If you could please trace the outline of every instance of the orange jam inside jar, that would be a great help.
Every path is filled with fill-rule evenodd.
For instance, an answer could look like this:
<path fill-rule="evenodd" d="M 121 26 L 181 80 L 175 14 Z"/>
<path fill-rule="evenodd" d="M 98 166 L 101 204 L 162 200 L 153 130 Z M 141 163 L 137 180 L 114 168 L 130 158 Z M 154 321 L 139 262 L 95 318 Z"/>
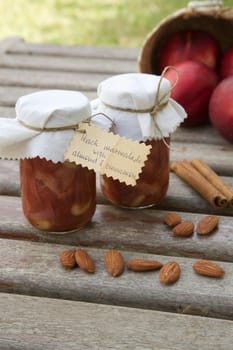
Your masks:
<path fill-rule="evenodd" d="M 92 171 L 70 162 L 63 162 L 54 163 L 43 158 L 36 157 L 29 159 L 20 159 L 21 192 L 23 212 L 28 221 L 35 227 L 41 230 L 52 232 L 64 232 L 78 229 L 84 226 L 92 217 L 95 211 L 96 205 L 96 180 L 95 173 Z"/>
<path fill-rule="evenodd" d="M 153 206 L 159 203 L 164 197 L 167 191 L 169 180 L 169 147 L 168 149 L 169 138 L 165 139 L 167 146 L 163 140 L 157 140 L 145 141 L 145 145 L 151 145 L 152 147 L 138 180 L 137 181 L 135 186 L 127 186 L 126 184 L 102 174 L 100 179 L 102 192 L 107 199 L 113 203 L 122 207 L 141 208 Z"/>

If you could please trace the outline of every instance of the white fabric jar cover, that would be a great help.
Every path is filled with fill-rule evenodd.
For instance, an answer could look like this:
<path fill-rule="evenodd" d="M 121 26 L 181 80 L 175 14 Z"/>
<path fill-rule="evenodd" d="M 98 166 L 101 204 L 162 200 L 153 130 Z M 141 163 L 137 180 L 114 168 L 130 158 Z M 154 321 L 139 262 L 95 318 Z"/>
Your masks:
<path fill-rule="evenodd" d="M 75 127 L 79 123 L 91 117 L 91 106 L 89 101 L 86 96 L 81 93 L 76 91 L 56 90 L 38 91 L 37 92 L 20 97 L 15 105 L 16 115 L 16 119 L 4 118 L 0 118 L 0 158 L 9 159 L 16 159 L 33 158 L 38 156 L 54 162 L 64 161 L 64 153 L 70 142 L 75 132 Z"/>
<path fill-rule="evenodd" d="M 171 84 L 168 79 L 163 77 L 149 74 L 139 73 L 129 73 L 114 76 L 107 79 L 100 83 L 97 90 L 98 99 L 92 101 L 92 114 L 105 113 L 112 121 L 112 122 L 103 115 L 98 115 L 92 119 L 93 124 L 105 129 L 110 129 L 113 124 L 115 124 L 113 128 L 115 133 L 129 138 L 135 140 L 159 139 L 170 136 L 183 121 L 187 116 L 185 110 L 169 96 L 172 88 Z M 150 111 L 154 108 L 156 104 L 160 106 L 155 116 L 151 115 Z"/>

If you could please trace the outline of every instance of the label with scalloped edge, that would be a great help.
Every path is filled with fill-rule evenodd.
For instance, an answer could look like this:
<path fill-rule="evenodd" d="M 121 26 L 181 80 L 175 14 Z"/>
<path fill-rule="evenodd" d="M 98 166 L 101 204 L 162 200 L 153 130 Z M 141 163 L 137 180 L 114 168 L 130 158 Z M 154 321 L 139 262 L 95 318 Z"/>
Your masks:
<path fill-rule="evenodd" d="M 136 141 L 130 140 L 112 133 L 85 123 L 81 123 L 79 126 L 79 131 L 76 132 L 64 155 L 64 159 L 82 165 L 82 166 L 113 178 L 126 183 L 126 185 L 135 185 L 150 152 L 152 146 Z"/>

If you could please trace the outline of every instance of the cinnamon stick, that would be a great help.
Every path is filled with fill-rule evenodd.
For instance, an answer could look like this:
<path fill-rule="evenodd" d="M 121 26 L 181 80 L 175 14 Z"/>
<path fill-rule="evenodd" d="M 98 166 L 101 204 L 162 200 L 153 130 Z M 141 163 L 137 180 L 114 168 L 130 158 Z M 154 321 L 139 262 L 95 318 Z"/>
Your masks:
<path fill-rule="evenodd" d="M 232 188 L 221 179 L 206 163 L 201 160 L 197 159 L 192 159 L 191 163 L 208 181 L 215 187 L 226 197 L 228 202 L 231 207 L 233 207 L 233 188 Z"/>
<path fill-rule="evenodd" d="M 195 190 L 204 198 L 215 208 L 221 208 L 226 207 L 228 203 L 226 197 L 215 187 L 202 175 L 195 169 L 193 165 L 187 161 L 186 160 L 171 164 L 171 170 L 172 170 Z"/>

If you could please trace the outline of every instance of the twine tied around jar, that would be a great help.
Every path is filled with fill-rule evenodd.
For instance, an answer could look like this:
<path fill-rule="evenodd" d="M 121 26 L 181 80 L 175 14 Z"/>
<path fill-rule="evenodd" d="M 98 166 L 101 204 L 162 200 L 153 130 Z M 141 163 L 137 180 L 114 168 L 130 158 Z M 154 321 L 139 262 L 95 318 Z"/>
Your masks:
<path fill-rule="evenodd" d="M 160 111 L 168 104 L 168 100 L 167 99 L 164 103 L 163 100 L 172 90 L 177 84 L 178 83 L 179 75 L 178 71 L 175 67 L 171 66 L 166 66 L 163 70 L 160 77 L 158 85 L 158 87 L 155 98 L 155 103 L 153 107 L 144 109 L 136 109 L 120 107 L 111 105 L 101 101 L 106 107 L 112 108 L 112 109 L 126 112 L 139 113 L 150 113 L 150 114 L 153 118 L 154 124 L 156 128 L 159 132 L 162 139 L 162 140 L 167 147 L 170 148 L 170 146 L 166 141 L 159 126 L 158 125 L 156 118 L 159 111 Z M 174 70 L 176 74 L 176 78 L 174 83 L 170 86 L 170 91 L 161 97 L 159 97 L 162 81 L 165 75 L 165 73 L 170 69 Z M 104 115 L 110 119 L 112 119 L 106 115 Z M 102 113 L 97 113 L 100 114 Z"/>
<path fill-rule="evenodd" d="M 168 99 L 166 102 L 163 102 L 163 100 L 166 96 L 168 94 L 166 94 L 159 98 L 159 94 L 161 86 L 162 80 L 164 77 L 166 72 L 170 69 L 174 70 L 176 74 L 176 78 L 174 83 L 171 85 L 169 93 L 171 92 L 173 88 L 177 85 L 179 79 L 179 75 L 178 71 L 175 67 L 171 66 L 166 66 L 163 70 L 161 74 L 160 79 L 158 84 L 158 88 L 156 94 L 155 100 L 155 104 L 150 113 L 154 120 L 154 124 L 157 129 L 159 132 L 165 145 L 170 149 L 170 145 L 168 144 L 163 136 L 162 132 L 156 120 L 157 113 L 163 109 L 168 103 Z"/>
<path fill-rule="evenodd" d="M 79 124 L 67 125 L 68 126 L 54 127 L 45 127 L 39 128 L 41 127 L 35 127 L 27 124 L 21 120 L 18 119 L 17 121 L 23 126 L 31 130 L 41 132 L 52 132 L 68 130 L 76 129 L 78 130 L 79 128 Z M 82 130 L 80 130 L 78 131 L 82 132 Z"/>
<path fill-rule="evenodd" d="M 86 131 L 85 129 L 81 129 L 79 128 L 79 124 L 74 124 L 65 126 L 57 127 L 42 127 L 44 128 L 36 127 L 32 126 L 18 119 L 17 121 L 23 126 L 31 130 L 39 132 L 53 132 L 69 130 L 74 130 L 81 133 L 86 133 Z M 91 119 L 97 115 L 102 115 L 111 121 L 113 125 L 115 125 L 114 121 L 107 115 L 104 113 L 98 113 L 91 115 L 89 118 L 84 121 L 82 121 L 82 123 L 86 123 L 90 125 L 91 121 Z"/>
<path fill-rule="evenodd" d="M 168 99 L 164 102 L 164 98 L 168 95 L 177 84 L 179 75 L 177 69 L 172 66 L 166 66 L 163 70 L 160 77 L 156 93 L 154 106 L 152 108 L 142 109 L 135 109 L 113 106 L 102 101 L 101 102 L 108 107 L 116 110 L 135 113 L 149 113 L 153 118 L 154 124 L 156 128 L 159 132 L 162 140 L 166 146 L 170 149 L 170 145 L 166 141 L 158 124 L 156 119 L 158 112 L 162 110 L 168 103 Z M 78 132 L 85 133 L 87 130 L 79 128 L 79 123 L 65 126 L 57 127 L 36 127 L 29 125 L 21 120 L 18 119 L 18 122 L 23 126 L 31 130 L 39 132 L 52 132 L 70 130 L 74 129 Z M 166 72 L 170 69 L 174 70 L 176 74 L 175 82 L 171 86 L 169 92 L 160 97 L 160 92 L 162 81 Z M 98 115 L 102 115 L 111 121 L 113 126 L 115 124 L 111 117 L 104 113 L 100 112 L 92 115 L 81 123 L 86 123 L 90 124 L 92 118 Z"/>

